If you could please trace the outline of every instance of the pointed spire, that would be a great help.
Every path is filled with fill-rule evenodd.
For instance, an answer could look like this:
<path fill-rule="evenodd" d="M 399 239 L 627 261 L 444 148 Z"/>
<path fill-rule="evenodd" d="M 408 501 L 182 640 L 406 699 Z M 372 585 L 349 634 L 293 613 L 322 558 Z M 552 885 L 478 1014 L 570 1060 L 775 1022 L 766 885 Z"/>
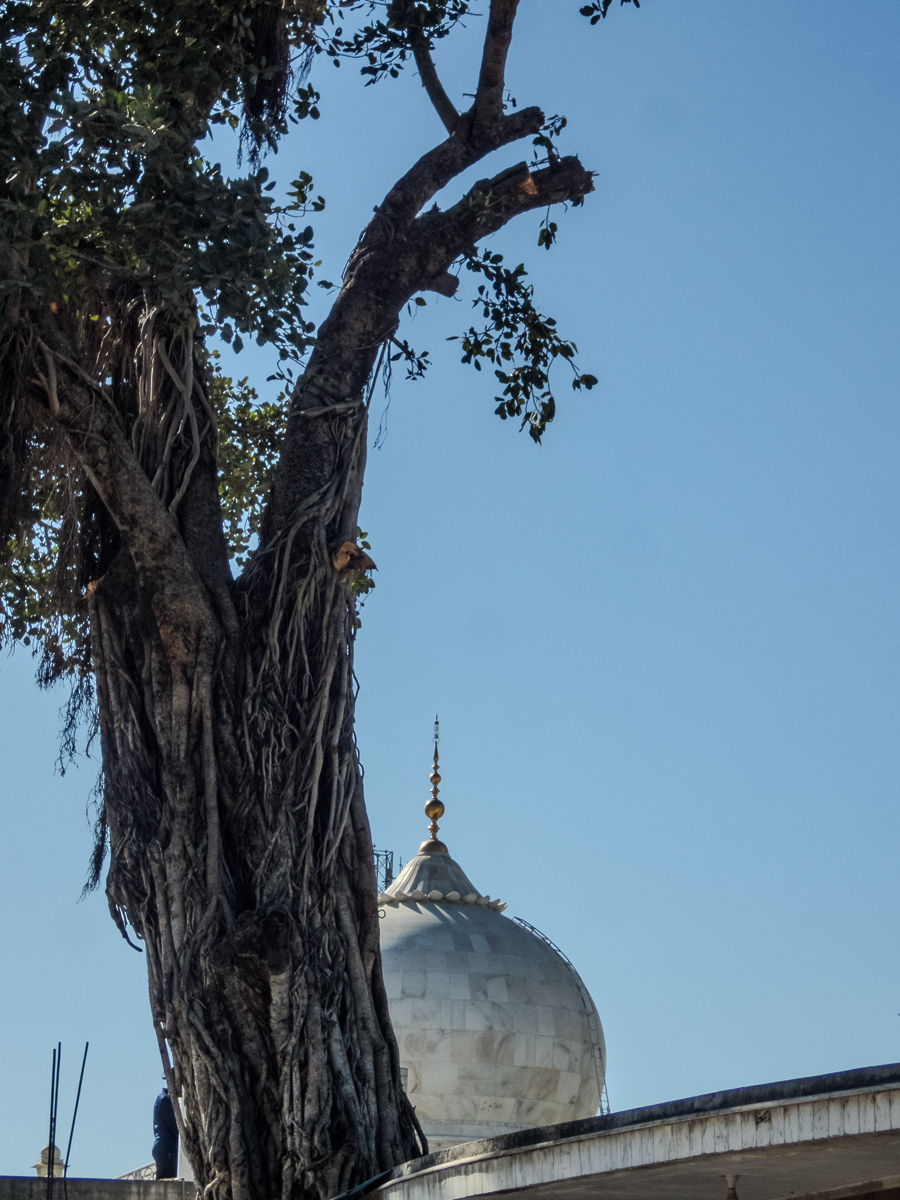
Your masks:
<path fill-rule="evenodd" d="M 430 776 L 431 790 L 431 798 L 424 807 L 425 814 L 430 820 L 429 830 L 431 838 L 420 846 L 420 852 L 427 851 L 447 852 L 446 847 L 437 837 L 439 827 L 437 822 L 443 815 L 445 810 L 444 805 L 438 798 L 439 785 L 440 783 L 438 747 L 439 741 L 439 721 L 436 715 L 434 727 L 434 751 L 432 769 Z"/>

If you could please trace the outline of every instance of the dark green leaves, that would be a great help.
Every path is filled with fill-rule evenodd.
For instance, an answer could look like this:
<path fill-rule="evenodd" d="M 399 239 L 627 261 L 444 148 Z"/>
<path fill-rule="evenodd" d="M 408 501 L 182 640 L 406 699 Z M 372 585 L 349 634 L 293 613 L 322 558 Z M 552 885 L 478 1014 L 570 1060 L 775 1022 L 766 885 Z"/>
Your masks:
<path fill-rule="evenodd" d="M 251 541 L 258 532 L 265 498 L 271 483 L 286 422 L 286 404 L 283 396 L 275 403 L 259 402 L 256 390 L 249 386 L 247 378 L 236 381 L 216 371 L 210 387 L 210 397 L 217 414 L 219 441 L 220 494 L 227 542 L 238 566 L 242 568 L 247 559 Z"/>
<path fill-rule="evenodd" d="M 608 10 L 611 6 L 613 0 L 593 0 L 593 2 L 580 8 L 580 14 L 590 18 L 590 24 L 594 25 L 607 15 Z M 640 8 L 640 0 L 620 0 L 620 6 L 630 2 L 634 4 L 635 8 Z"/>
<path fill-rule="evenodd" d="M 391 338 L 391 344 L 396 347 L 396 351 L 388 356 L 386 380 L 389 380 L 391 364 L 401 359 L 405 362 L 407 371 L 406 378 L 411 381 L 422 378 L 431 363 L 428 351 L 417 352 L 405 339 Z"/>
<path fill-rule="evenodd" d="M 548 216 L 540 228 L 538 240 L 538 246 L 549 249 L 556 239 L 557 229 L 557 223 L 550 221 Z"/>
<path fill-rule="evenodd" d="M 596 377 L 578 372 L 573 362 L 577 349 L 574 343 L 564 340 L 557 331 L 555 319 L 543 316 L 533 305 L 533 287 L 524 283 L 526 272 L 522 263 L 511 270 L 503 266 L 503 255 L 484 250 L 465 259 L 467 269 L 484 277 L 486 282 L 478 286 L 478 298 L 472 302 L 481 312 L 485 325 L 479 330 L 473 327 L 461 338 L 462 360 L 481 371 L 483 361 L 493 364 L 495 377 L 503 386 L 502 394 L 495 396 L 495 412 L 503 419 L 521 417 L 520 429 L 527 426 L 530 437 L 537 443 L 556 414 L 556 401 L 549 385 L 549 371 L 555 360 L 561 358 L 569 363 L 574 373 L 573 390 L 590 389 L 598 383 Z"/>
<path fill-rule="evenodd" d="M 260 15 L 238 1 L 164 0 L 150 9 L 136 2 L 85 5 L 79 0 L 26 4 L 0 0 L 0 19 L 6 36 L 0 54 L 0 293 L 19 293 L 24 304 L 49 295 L 61 306 L 90 307 L 90 294 L 100 289 L 142 293 L 161 304 L 182 304 L 191 292 L 202 299 L 203 333 L 226 321 L 242 336 L 275 344 L 292 356 L 305 352 L 311 327 L 302 315 L 310 272 L 312 231 L 297 235 L 288 223 L 295 212 L 320 211 L 325 201 L 310 196 L 311 177 L 300 175 L 289 208 L 277 209 L 269 194 L 273 187 L 264 168 L 232 181 L 196 150 L 212 123 L 238 124 L 235 111 L 261 78 L 259 29 L 251 25 Z M 294 90 L 294 117 L 317 116 L 318 93 L 306 86 Z M 262 4 L 260 11 L 282 12 L 281 25 L 290 30 L 290 6 Z"/>
<path fill-rule="evenodd" d="M 372 84 L 386 77 L 397 78 L 404 64 L 411 55 L 410 34 L 424 39 L 429 48 L 433 48 L 434 42 L 447 36 L 455 25 L 467 15 L 471 7 L 469 0 L 364 0 L 347 6 L 350 10 L 365 9 L 371 14 L 381 12 L 384 16 L 347 37 L 343 37 L 340 28 L 323 47 L 337 64 L 341 56 L 362 60 L 361 73 L 367 77 L 367 84 Z"/>

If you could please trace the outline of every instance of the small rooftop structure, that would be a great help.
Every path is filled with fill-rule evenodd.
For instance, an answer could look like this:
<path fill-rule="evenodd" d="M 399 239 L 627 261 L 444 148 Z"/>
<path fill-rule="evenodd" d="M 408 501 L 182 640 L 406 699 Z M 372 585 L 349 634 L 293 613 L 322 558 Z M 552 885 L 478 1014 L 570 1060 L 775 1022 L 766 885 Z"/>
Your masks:
<path fill-rule="evenodd" d="M 50 1144 L 43 1146 L 38 1160 L 33 1166 L 37 1173 L 37 1178 L 46 1178 L 50 1175 L 51 1152 L 52 1148 L 52 1173 L 54 1177 L 62 1179 L 66 1164 L 63 1162 L 59 1148 L 54 1144 L 51 1148 Z"/>

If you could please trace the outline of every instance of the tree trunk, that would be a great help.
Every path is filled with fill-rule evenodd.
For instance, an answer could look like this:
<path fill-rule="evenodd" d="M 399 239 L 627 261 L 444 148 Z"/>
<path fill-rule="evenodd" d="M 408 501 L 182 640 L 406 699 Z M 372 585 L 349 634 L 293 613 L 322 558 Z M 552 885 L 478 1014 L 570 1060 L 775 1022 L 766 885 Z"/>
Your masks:
<path fill-rule="evenodd" d="M 168 396 L 153 395 L 135 428 L 160 428 L 160 445 L 174 445 L 172 481 L 158 483 L 184 551 L 176 579 L 160 589 L 134 552 L 120 551 L 107 573 L 88 587 L 99 706 L 110 856 L 107 893 L 122 933 L 130 923 L 146 949 L 151 1007 L 171 1093 L 182 1100 L 182 1140 L 200 1184 L 211 1198 L 331 1197 L 426 1148 L 400 1084 L 398 1058 L 381 974 L 373 854 L 353 733 L 355 601 L 347 576 L 333 565 L 333 549 L 356 533 L 366 435 L 366 411 L 359 397 L 304 406 L 318 392 L 313 380 L 295 396 L 293 419 L 310 424 L 290 518 L 271 534 L 245 577 L 230 589 L 216 493 L 212 428 L 203 419 L 202 388 L 193 387 L 193 351 L 182 334 L 168 334 L 145 351 L 168 360 L 192 408 L 197 445 L 164 437 Z M 89 453 L 87 423 L 75 444 Z M 186 489 L 183 463 L 194 461 Z"/>

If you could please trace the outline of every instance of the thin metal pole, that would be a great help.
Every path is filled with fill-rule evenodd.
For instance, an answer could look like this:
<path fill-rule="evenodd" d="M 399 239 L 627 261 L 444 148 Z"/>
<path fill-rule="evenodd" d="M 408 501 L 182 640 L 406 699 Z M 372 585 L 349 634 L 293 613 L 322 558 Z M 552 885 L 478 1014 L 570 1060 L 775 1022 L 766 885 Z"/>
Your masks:
<path fill-rule="evenodd" d="M 48 1139 L 48 1170 L 47 1195 L 49 1200 L 51 1184 L 50 1175 L 52 1167 L 53 1126 L 54 1116 L 54 1099 L 56 1080 L 56 1050 L 54 1049 L 52 1057 L 51 1076 L 51 1084 Z"/>
<path fill-rule="evenodd" d="M 52 1200 L 53 1189 L 54 1155 L 59 1089 L 59 1083 L 61 1063 L 61 1042 L 59 1042 L 57 1048 L 53 1053 L 51 1089 L 50 1128 L 48 1155 L 47 1200 Z"/>
<path fill-rule="evenodd" d="M 87 1055 L 90 1042 L 86 1042 L 84 1052 L 79 1079 L 72 1121 L 63 1170 L 64 1194 L 65 1200 L 68 1200 L 67 1189 L 67 1175 L 73 1138 L 84 1074 Z"/>
<path fill-rule="evenodd" d="M 57 1048 L 56 1077 L 56 1084 L 54 1100 L 53 1125 L 53 1136 L 52 1140 L 54 1145 L 57 1134 L 58 1116 L 58 1109 L 60 1089 L 61 1057 L 61 1042 L 59 1042 Z M 52 1149 L 51 1151 L 50 1194 L 52 1199 L 55 1163 L 55 1156 Z"/>

